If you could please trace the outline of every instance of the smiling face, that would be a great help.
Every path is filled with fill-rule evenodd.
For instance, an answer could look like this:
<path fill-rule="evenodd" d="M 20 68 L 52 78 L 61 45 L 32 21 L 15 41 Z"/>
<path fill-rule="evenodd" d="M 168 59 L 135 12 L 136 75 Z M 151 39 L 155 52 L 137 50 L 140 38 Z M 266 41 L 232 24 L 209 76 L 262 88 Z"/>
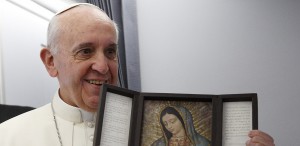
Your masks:
<path fill-rule="evenodd" d="M 57 53 L 50 52 L 51 54 L 49 61 L 52 66 L 49 71 L 49 66 L 47 69 L 50 75 L 58 78 L 60 87 L 59 92 L 61 98 L 70 105 L 78 107 L 87 111 L 95 112 L 99 103 L 99 94 L 101 86 L 104 83 L 112 84 L 116 85 L 117 83 L 118 72 L 117 49 L 117 38 L 114 26 L 111 20 L 98 9 L 87 7 L 77 7 L 57 16 L 58 18 L 59 26 L 63 27 L 63 29 L 58 36 L 58 48 Z"/>

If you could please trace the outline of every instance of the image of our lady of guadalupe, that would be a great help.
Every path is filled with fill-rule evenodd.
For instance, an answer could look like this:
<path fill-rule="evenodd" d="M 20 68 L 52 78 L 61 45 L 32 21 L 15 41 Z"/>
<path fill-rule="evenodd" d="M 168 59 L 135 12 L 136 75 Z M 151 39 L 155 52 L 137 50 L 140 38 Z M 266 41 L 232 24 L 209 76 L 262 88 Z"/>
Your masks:
<path fill-rule="evenodd" d="M 185 107 L 179 106 L 167 106 L 161 111 L 159 120 L 161 128 L 163 132 L 163 136 L 152 143 L 152 146 L 210 146 L 210 141 L 206 138 L 198 133 L 197 132 L 194 127 L 192 114 Z"/>

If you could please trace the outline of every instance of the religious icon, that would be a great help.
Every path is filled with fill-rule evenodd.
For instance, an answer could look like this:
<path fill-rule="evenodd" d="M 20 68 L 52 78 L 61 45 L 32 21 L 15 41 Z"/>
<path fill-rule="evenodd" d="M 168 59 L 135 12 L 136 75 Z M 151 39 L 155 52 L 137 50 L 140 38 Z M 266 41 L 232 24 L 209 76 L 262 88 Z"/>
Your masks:
<path fill-rule="evenodd" d="M 246 132 L 252 129 L 257 129 L 257 93 L 243 94 L 209 95 L 199 94 L 146 93 L 138 92 L 106 84 L 104 84 L 102 90 L 101 101 L 98 109 L 97 123 L 95 129 L 95 136 L 94 145 L 98 146 L 105 141 L 109 145 L 164 146 L 219 146 L 228 144 L 230 146 L 238 141 L 244 142 L 248 137 Z M 230 120 L 238 121 L 242 123 L 238 124 L 230 122 Z M 236 120 L 232 118 L 242 118 L 242 120 Z M 241 110 L 246 112 L 236 112 Z M 236 131 L 236 129 L 244 131 Z"/>
<path fill-rule="evenodd" d="M 212 107 L 211 103 L 201 102 L 190 102 L 168 101 L 146 101 L 145 104 L 144 118 L 143 123 L 142 142 L 142 146 L 210 146 L 211 142 L 211 137 Z"/>

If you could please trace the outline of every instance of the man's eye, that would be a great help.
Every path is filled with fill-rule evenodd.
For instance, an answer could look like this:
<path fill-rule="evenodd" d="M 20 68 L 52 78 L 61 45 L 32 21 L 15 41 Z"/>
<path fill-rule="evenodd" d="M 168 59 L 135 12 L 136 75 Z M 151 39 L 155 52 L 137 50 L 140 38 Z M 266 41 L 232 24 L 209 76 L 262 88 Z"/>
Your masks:
<path fill-rule="evenodd" d="M 80 52 L 82 52 L 82 54 L 88 54 L 92 53 L 92 50 L 90 49 L 84 49 Z"/>
<path fill-rule="evenodd" d="M 91 57 L 94 51 L 92 50 L 94 49 L 89 48 L 85 48 L 80 50 L 75 54 L 75 58 L 80 59 L 86 59 Z"/>
<path fill-rule="evenodd" d="M 117 56 L 117 52 L 115 48 L 110 48 L 106 50 L 105 53 L 105 54 L 107 58 L 113 60 L 114 58 L 115 60 Z"/>

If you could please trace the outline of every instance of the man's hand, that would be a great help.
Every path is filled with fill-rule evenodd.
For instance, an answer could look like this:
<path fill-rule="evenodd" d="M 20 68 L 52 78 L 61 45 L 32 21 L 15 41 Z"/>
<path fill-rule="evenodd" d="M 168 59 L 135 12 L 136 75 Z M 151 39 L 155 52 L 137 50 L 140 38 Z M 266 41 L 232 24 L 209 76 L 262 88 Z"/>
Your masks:
<path fill-rule="evenodd" d="M 250 131 L 248 135 L 250 138 L 251 139 L 246 142 L 246 146 L 275 146 L 274 141 L 272 137 L 266 133 L 259 130 L 254 130 Z"/>

